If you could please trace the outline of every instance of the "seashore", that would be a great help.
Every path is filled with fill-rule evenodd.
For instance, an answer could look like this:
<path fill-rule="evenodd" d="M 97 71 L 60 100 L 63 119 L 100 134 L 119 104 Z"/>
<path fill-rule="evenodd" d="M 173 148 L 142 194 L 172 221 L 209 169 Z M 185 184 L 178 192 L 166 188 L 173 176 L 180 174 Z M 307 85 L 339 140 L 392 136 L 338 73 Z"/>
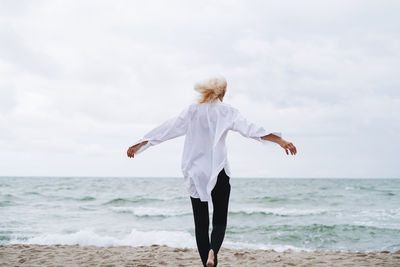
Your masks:
<path fill-rule="evenodd" d="M 162 266 L 201 267 L 201 261 L 196 249 L 184 248 L 175 248 L 162 245 L 140 246 L 136 247 L 128 246 L 110 246 L 106 247 L 73 245 L 47 245 L 25 244 L 11 244 L 7 245 L 0 245 L 0 266 L 111 266 L 141 267 Z M 357 252 L 337 251 L 299 251 L 287 250 L 279 252 L 273 250 L 231 249 L 222 247 L 218 254 L 219 266 L 343 266 L 400 266 L 400 250 L 394 252 L 386 251 Z"/>

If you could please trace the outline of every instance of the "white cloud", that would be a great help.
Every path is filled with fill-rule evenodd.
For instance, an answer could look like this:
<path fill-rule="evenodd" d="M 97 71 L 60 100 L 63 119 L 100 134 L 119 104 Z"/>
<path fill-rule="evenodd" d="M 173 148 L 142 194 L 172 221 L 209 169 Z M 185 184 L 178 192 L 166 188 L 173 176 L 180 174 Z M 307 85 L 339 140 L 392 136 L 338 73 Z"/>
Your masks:
<path fill-rule="evenodd" d="M 307 177 L 400 177 L 395 159 L 399 146 L 395 141 L 400 128 L 398 115 L 400 111 L 399 78 L 400 47 L 399 22 L 396 18 L 399 4 L 394 1 L 301 1 L 200 1 L 24 1 L 1 1 L 0 6 L 0 150 L 0 175 L 66 175 L 181 176 L 180 165 L 183 137 L 150 149 L 133 160 L 124 156 L 127 147 L 156 125 L 173 116 L 196 99 L 193 83 L 215 73 L 223 74 L 228 79 L 228 92 L 224 100 L 239 108 L 249 119 L 275 131 L 283 131 L 283 136 L 298 146 L 299 155 L 288 157 L 279 147 L 269 149 L 233 133 L 228 137 L 229 157 L 234 176 Z"/>

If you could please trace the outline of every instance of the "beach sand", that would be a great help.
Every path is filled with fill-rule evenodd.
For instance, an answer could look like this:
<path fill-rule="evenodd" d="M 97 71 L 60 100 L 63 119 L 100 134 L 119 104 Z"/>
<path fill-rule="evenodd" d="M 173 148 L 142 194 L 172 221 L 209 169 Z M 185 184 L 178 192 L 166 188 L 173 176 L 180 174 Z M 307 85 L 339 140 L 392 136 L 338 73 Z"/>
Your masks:
<path fill-rule="evenodd" d="M 35 245 L 14 244 L 0 246 L 0 266 L 123 266 L 141 267 L 150 266 L 197 266 L 201 267 L 200 260 L 197 250 L 177 248 L 156 245 L 135 247 L 125 246 L 106 247 L 71 245 Z M 282 252 L 277 252 L 273 250 L 251 250 L 243 249 L 237 250 L 222 248 L 218 255 L 219 262 L 218 266 L 339 266 L 400 266 L 400 250 L 395 252 L 384 251 L 374 252 L 354 252 L 316 251 L 312 252 L 287 250 Z"/>

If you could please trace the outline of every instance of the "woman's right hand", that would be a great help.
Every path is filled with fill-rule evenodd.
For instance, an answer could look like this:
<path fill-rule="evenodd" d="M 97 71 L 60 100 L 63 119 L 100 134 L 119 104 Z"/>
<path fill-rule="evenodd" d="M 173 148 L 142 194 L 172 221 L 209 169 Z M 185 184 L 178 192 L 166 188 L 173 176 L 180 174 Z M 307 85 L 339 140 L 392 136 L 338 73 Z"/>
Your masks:
<path fill-rule="evenodd" d="M 287 141 L 283 139 L 281 139 L 279 143 L 279 144 L 285 151 L 288 156 L 289 154 L 288 150 L 291 154 L 294 155 L 297 153 L 297 149 L 296 148 L 292 143 Z"/>
<path fill-rule="evenodd" d="M 144 141 L 140 143 L 135 145 L 128 148 L 127 152 L 127 156 L 131 158 L 134 158 L 134 154 L 140 149 L 140 147 L 146 144 L 147 144 L 148 141 Z"/>

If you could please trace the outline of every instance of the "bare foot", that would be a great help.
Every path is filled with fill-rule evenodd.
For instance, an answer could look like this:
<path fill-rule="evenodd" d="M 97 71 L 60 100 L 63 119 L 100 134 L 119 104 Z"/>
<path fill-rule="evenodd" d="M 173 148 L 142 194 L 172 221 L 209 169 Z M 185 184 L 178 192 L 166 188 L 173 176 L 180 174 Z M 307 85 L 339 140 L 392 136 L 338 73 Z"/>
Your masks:
<path fill-rule="evenodd" d="M 214 251 L 211 249 L 210 249 L 207 262 L 206 265 L 207 267 L 211 267 L 214 266 Z"/>

